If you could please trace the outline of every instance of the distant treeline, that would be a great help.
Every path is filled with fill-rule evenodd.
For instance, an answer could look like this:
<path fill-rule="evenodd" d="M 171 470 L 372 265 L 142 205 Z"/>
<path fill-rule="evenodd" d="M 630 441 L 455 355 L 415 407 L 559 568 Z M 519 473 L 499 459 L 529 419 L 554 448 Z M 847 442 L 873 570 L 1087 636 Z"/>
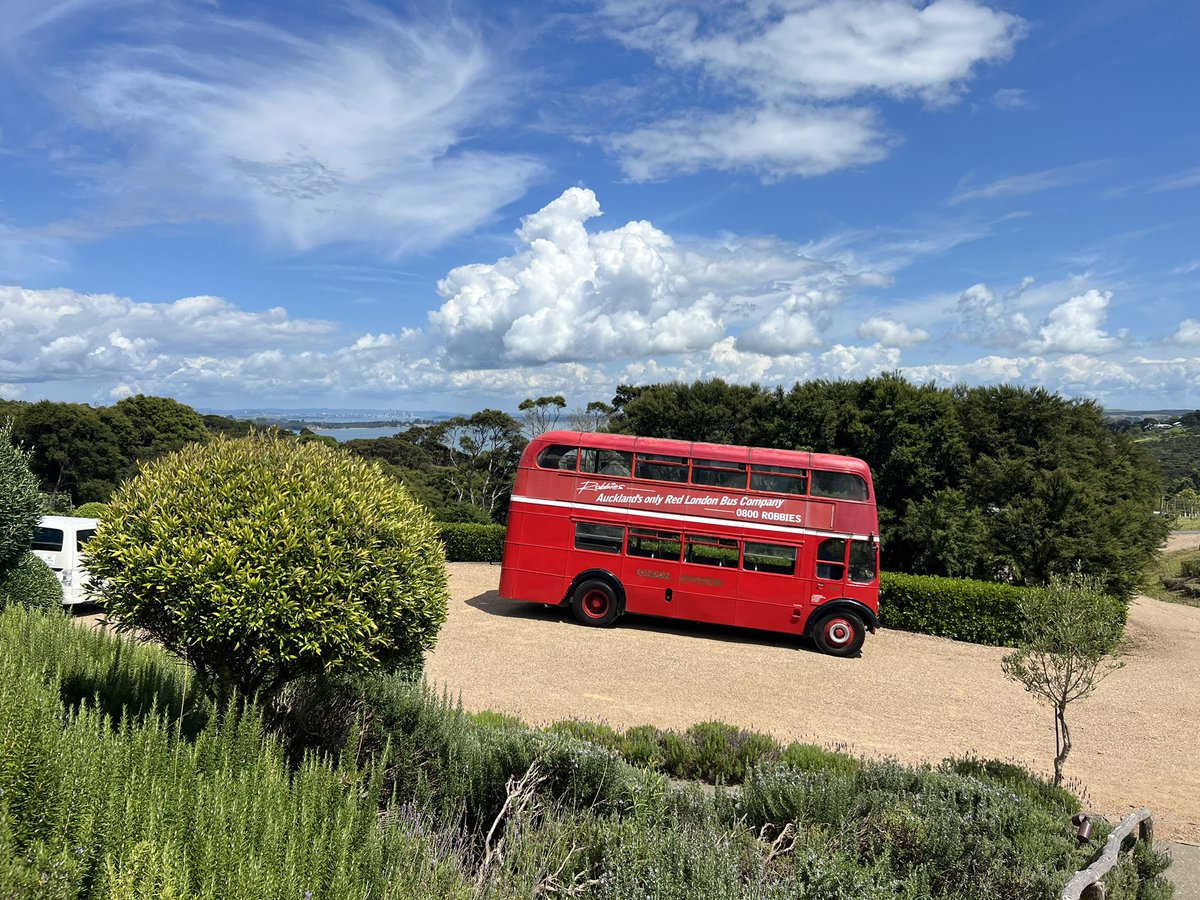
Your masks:
<path fill-rule="evenodd" d="M 565 404 L 559 396 L 523 401 L 521 419 L 490 409 L 436 423 L 412 425 L 392 437 L 344 442 L 345 451 L 374 460 L 405 483 L 444 522 L 503 522 L 519 456 L 529 436 L 554 427 L 594 428 L 658 437 L 843 453 L 866 459 L 875 474 L 885 569 L 1035 585 L 1078 565 L 1105 578 L 1111 591 L 1127 595 L 1136 588 L 1142 569 L 1163 541 L 1170 522 L 1154 513 L 1164 488 L 1159 466 L 1133 432 L 1112 428 L 1094 402 L 1067 399 L 1039 388 L 914 385 L 894 374 L 856 381 L 811 381 L 785 389 L 711 381 L 619 387 L 611 404 L 596 402 L 558 422 Z M 104 499 L 143 462 L 213 434 L 242 435 L 257 427 L 250 421 L 203 415 L 171 399 L 137 396 L 100 408 L 68 403 L 0 401 L 0 417 L 13 417 L 15 437 L 33 452 L 33 466 L 45 493 L 76 503 Z M 334 441 L 331 437 L 308 434 L 296 439 Z"/>

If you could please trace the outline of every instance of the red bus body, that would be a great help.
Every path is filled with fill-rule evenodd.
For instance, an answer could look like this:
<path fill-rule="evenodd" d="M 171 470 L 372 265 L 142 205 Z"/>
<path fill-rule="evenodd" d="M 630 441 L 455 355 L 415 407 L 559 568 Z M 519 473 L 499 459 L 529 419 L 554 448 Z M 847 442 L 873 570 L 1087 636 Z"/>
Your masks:
<path fill-rule="evenodd" d="M 866 631 L 876 630 L 878 603 L 878 523 L 871 472 L 864 461 L 845 456 L 645 438 L 623 435 L 557 431 L 535 437 L 522 454 L 511 502 L 500 584 L 503 598 L 560 606 L 569 604 L 584 624 L 607 625 L 623 612 L 652 615 L 812 636 L 823 650 L 840 656 L 857 653 Z"/>

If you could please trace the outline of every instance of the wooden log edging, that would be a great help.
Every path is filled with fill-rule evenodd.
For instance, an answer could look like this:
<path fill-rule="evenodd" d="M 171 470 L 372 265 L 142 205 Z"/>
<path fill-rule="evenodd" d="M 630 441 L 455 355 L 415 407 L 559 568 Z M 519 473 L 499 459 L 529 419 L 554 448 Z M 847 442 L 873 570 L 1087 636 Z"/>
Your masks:
<path fill-rule="evenodd" d="M 1105 894 L 1104 887 L 1098 881 L 1118 863 L 1121 846 L 1125 839 L 1131 835 L 1135 826 L 1138 826 L 1138 840 L 1153 841 L 1153 826 L 1150 809 L 1142 807 L 1125 818 L 1121 823 L 1109 836 L 1101 854 L 1089 867 L 1076 873 L 1064 888 L 1061 896 L 1062 900 L 1104 900 Z"/>

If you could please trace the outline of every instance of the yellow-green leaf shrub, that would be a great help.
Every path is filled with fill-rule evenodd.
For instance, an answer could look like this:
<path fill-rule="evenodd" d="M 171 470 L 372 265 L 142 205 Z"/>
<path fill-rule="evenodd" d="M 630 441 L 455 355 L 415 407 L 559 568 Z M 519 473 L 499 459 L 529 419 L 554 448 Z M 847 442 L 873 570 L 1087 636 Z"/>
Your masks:
<path fill-rule="evenodd" d="M 149 464 L 113 496 L 107 513 L 87 549 L 87 564 L 98 599 L 122 629 L 144 631 L 186 660 L 212 694 L 223 701 L 233 689 L 270 694 L 299 675 L 408 666 L 433 644 L 448 609 L 444 553 L 431 515 L 412 499 L 402 484 L 371 464 L 320 442 L 304 443 L 265 433 L 241 439 L 218 438 L 209 444 L 194 444 Z"/>

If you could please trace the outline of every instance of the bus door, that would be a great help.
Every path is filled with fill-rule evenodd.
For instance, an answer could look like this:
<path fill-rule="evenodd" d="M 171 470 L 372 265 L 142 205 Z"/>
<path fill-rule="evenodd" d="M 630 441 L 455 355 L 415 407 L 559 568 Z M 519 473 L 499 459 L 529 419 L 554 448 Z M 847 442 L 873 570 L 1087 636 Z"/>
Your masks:
<path fill-rule="evenodd" d="M 739 578 L 735 625 L 745 627 L 798 633 L 802 631 L 808 614 L 813 586 L 812 580 L 801 567 L 804 549 L 804 544 L 787 544 L 748 540 L 744 542 L 743 563 Z"/>
<path fill-rule="evenodd" d="M 678 616 L 676 599 L 679 583 L 682 542 L 680 533 L 644 527 L 628 527 L 626 541 L 626 556 L 623 561 L 621 580 L 626 592 L 626 612 L 662 616 Z"/>
<path fill-rule="evenodd" d="M 704 535 L 686 534 L 684 542 L 683 561 L 680 572 L 678 589 L 673 602 L 680 617 L 719 624 L 733 625 L 736 620 L 736 603 L 739 574 L 739 549 L 737 540 Z"/>

